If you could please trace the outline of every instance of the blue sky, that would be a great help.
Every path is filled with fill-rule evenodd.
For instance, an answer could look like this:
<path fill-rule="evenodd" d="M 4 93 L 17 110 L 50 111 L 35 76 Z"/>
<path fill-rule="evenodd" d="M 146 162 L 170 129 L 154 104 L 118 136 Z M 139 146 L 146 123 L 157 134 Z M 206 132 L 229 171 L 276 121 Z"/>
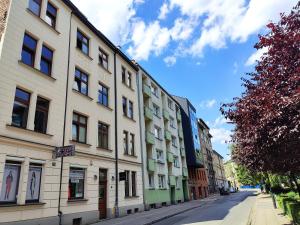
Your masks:
<path fill-rule="evenodd" d="M 166 0 L 72 0 L 75 4 L 88 18 L 91 22 L 115 44 L 121 46 L 123 51 L 131 58 L 139 62 L 166 90 L 175 95 L 188 97 L 197 110 L 197 115 L 203 119 L 211 128 L 213 148 L 227 159 L 228 146 L 225 142 L 229 140 L 232 127 L 226 123 L 219 110 L 220 104 L 226 102 L 230 102 L 232 98 L 241 94 L 242 90 L 240 78 L 247 72 L 251 72 L 256 61 L 264 51 L 256 51 L 253 47 L 258 39 L 257 34 L 266 32 L 265 26 L 270 20 L 278 22 L 280 12 L 289 12 L 298 0 Z"/>

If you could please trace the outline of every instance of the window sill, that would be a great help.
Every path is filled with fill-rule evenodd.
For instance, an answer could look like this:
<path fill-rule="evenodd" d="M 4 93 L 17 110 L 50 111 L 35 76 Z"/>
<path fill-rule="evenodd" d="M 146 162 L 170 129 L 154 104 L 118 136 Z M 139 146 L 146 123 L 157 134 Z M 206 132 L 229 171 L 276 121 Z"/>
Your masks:
<path fill-rule="evenodd" d="M 86 147 L 90 147 L 93 145 L 90 144 L 79 142 L 75 140 L 70 140 L 70 144 L 71 143 L 84 146 Z"/>
<path fill-rule="evenodd" d="M 137 156 L 136 155 L 132 155 L 124 153 L 124 157 L 125 156 L 133 158 L 137 158 Z"/>
<path fill-rule="evenodd" d="M 134 119 L 127 116 L 123 114 L 123 118 L 124 117 L 129 120 L 133 122 L 136 122 L 136 120 L 134 120 Z"/>
<path fill-rule="evenodd" d="M 125 199 L 134 199 L 139 198 L 139 196 L 125 196 Z"/>
<path fill-rule="evenodd" d="M 96 148 L 99 150 L 108 152 L 112 152 L 114 150 L 110 149 L 97 146 Z"/>
<path fill-rule="evenodd" d="M 0 208 L 9 207 L 13 207 L 28 206 L 39 206 L 44 205 L 47 203 L 39 202 L 34 202 L 30 203 L 21 204 L 13 203 L 0 203 Z"/>
<path fill-rule="evenodd" d="M 57 81 L 55 80 L 57 79 L 52 76 L 44 73 L 37 69 L 22 62 L 22 60 L 18 60 L 18 63 L 24 67 L 26 67 L 26 68 L 31 70 L 39 75 L 43 76 L 44 77 L 50 79 L 48 80 Z"/>
<path fill-rule="evenodd" d="M 160 160 L 155 161 L 160 164 L 165 164 L 165 162 Z"/>
<path fill-rule="evenodd" d="M 108 110 L 113 111 L 113 109 L 108 106 L 106 106 L 98 102 L 97 103 L 98 105 Z"/>
<path fill-rule="evenodd" d="M 111 72 L 99 63 L 98 64 L 99 66 L 108 73 L 111 74 L 113 73 Z"/>
<path fill-rule="evenodd" d="M 68 201 L 66 202 L 71 203 L 82 202 L 86 202 L 89 200 L 87 199 L 68 199 Z"/>
<path fill-rule="evenodd" d="M 176 129 L 176 127 L 174 126 L 170 126 L 171 128 Z"/>
<path fill-rule="evenodd" d="M 75 89 L 72 89 L 73 92 L 78 94 L 84 97 L 85 97 L 91 101 L 93 101 L 93 97 L 92 99 L 91 97 L 80 92 Z"/>
<path fill-rule="evenodd" d="M 122 82 L 122 84 L 132 91 L 134 92 L 135 90 L 131 87 L 126 84 L 127 83 Z"/>
<path fill-rule="evenodd" d="M 155 190 L 155 187 L 149 187 L 148 190 Z"/>
<path fill-rule="evenodd" d="M 35 14 L 28 8 L 26 9 L 28 13 L 37 18 L 45 25 L 48 27 L 58 35 L 60 35 L 60 31 L 59 33 L 55 28 L 50 25 L 44 20 Z"/>
<path fill-rule="evenodd" d="M 159 188 L 159 190 L 169 190 L 166 188 Z"/>
<path fill-rule="evenodd" d="M 154 114 L 153 115 L 159 119 L 163 118 L 162 117 L 158 115 Z"/>
<path fill-rule="evenodd" d="M 88 55 L 84 53 L 81 49 L 76 46 L 77 51 L 79 52 L 83 55 L 88 59 L 91 61 L 93 61 L 93 58 L 92 58 Z"/>
<path fill-rule="evenodd" d="M 155 137 L 156 139 L 162 142 L 164 140 L 161 138 Z"/>
<path fill-rule="evenodd" d="M 178 146 L 172 145 L 172 147 L 177 148 L 178 148 Z"/>
<path fill-rule="evenodd" d="M 26 131 L 36 134 L 44 136 L 52 137 L 55 135 L 44 133 L 39 132 L 29 129 L 20 127 L 10 124 L 6 124 L 6 127 L 19 130 Z"/>

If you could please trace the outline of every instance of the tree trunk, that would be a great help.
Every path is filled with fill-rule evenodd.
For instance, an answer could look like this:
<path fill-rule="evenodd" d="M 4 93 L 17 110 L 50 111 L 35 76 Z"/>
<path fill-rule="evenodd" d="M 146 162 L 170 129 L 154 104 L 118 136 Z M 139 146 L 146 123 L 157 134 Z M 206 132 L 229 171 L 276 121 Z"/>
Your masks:
<path fill-rule="evenodd" d="M 300 185 L 297 181 L 297 179 L 294 173 L 291 173 L 291 177 L 295 184 L 299 195 L 300 195 Z"/>

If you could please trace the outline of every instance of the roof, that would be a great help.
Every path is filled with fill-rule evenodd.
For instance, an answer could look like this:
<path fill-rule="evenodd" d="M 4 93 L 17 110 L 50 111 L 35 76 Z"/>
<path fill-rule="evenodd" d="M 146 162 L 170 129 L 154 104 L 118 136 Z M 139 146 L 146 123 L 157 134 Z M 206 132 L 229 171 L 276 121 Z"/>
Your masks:
<path fill-rule="evenodd" d="M 225 158 L 216 151 L 214 150 L 212 151 L 219 157 L 223 159 Z"/>
<path fill-rule="evenodd" d="M 203 119 L 199 118 L 198 121 L 199 124 L 203 127 L 209 130 L 210 129 L 206 123 L 205 123 Z M 210 134 L 209 133 L 209 135 L 210 135 Z"/>
<path fill-rule="evenodd" d="M 183 100 L 187 101 L 189 107 L 190 106 L 194 112 L 196 112 L 196 109 L 195 108 L 191 103 L 188 98 L 175 95 L 172 95 L 178 98 L 185 99 Z"/>
<path fill-rule="evenodd" d="M 125 61 L 137 71 L 138 71 L 138 69 L 137 65 L 133 62 L 117 47 L 102 33 L 90 22 L 88 20 L 86 16 L 69 0 L 61 0 L 62 2 L 70 8 L 75 16 L 80 19 L 80 21 L 84 24 L 97 36 L 106 44 L 111 48 L 113 49 L 115 53 L 119 54 Z"/>

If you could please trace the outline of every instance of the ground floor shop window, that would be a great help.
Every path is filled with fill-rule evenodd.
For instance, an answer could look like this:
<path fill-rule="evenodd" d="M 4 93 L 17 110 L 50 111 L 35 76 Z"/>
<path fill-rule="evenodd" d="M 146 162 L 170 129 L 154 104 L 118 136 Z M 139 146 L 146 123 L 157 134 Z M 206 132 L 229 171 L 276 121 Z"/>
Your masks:
<path fill-rule="evenodd" d="M 17 202 L 17 198 L 19 183 L 21 165 L 22 164 L 18 162 L 14 162 L 8 161 L 10 162 L 6 162 L 4 170 L 3 180 L 2 185 L 0 197 L 0 202 L 3 203 L 15 203 Z"/>
<path fill-rule="evenodd" d="M 42 166 L 37 164 L 30 164 L 29 169 L 27 185 L 26 200 L 26 202 L 39 202 L 40 193 L 41 179 L 42 170 Z"/>
<path fill-rule="evenodd" d="M 69 181 L 69 185 L 68 196 L 69 200 L 76 199 L 83 199 L 84 197 L 84 190 L 85 170 L 80 168 L 70 168 Z"/>

